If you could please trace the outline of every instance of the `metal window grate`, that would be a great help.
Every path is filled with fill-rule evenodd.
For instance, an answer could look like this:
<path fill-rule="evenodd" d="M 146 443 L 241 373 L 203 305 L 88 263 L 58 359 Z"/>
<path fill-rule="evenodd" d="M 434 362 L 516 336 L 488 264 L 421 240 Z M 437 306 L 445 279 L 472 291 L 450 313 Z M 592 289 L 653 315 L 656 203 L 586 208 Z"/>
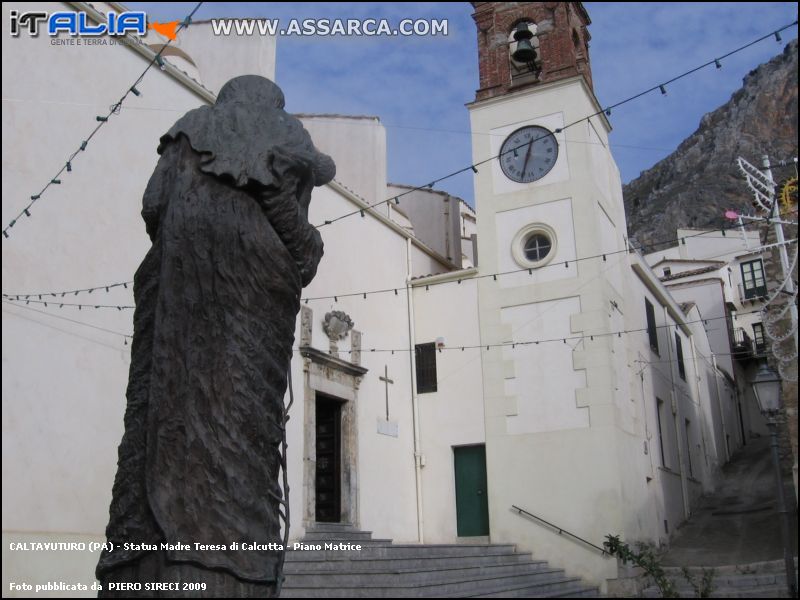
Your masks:
<path fill-rule="evenodd" d="M 659 444 L 661 461 L 661 465 L 666 468 L 668 468 L 665 458 L 664 443 L 664 432 L 662 428 L 662 423 L 661 414 L 664 403 L 660 398 L 656 398 L 657 409 L 656 413 L 658 430 L 659 434 Z"/>
<path fill-rule="evenodd" d="M 659 356 L 659 349 L 654 307 L 650 301 L 645 298 L 646 313 L 647 321 L 647 327 L 650 345 L 653 351 Z"/>
<path fill-rule="evenodd" d="M 679 375 L 686 382 L 686 375 L 682 345 L 682 341 L 678 333 L 675 331 L 676 350 Z"/>
<path fill-rule="evenodd" d="M 437 392 L 436 353 L 436 344 L 432 342 L 433 343 L 419 344 L 415 347 L 416 363 L 417 393 L 422 393 Z"/>
<path fill-rule="evenodd" d="M 757 354 L 762 354 L 766 351 L 767 347 L 763 323 L 757 322 L 758 323 L 753 323 L 752 327 L 754 335 L 753 341 L 755 346 L 755 350 Z"/>

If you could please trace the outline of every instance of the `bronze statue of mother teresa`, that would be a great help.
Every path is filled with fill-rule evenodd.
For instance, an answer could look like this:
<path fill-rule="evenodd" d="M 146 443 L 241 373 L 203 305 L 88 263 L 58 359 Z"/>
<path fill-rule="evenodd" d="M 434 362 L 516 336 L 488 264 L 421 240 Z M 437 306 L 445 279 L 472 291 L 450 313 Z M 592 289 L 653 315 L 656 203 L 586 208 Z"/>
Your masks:
<path fill-rule="evenodd" d="M 135 274 L 134 291 L 136 305 L 124 435 L 119 447 L 117 471 L 106 534 L 114 549 L 102 553 L 96 572 L 105 597 L 274 597 L 281 563 L 279 550 L 272 549 L 281 543 L 279 509 L 282 496 L 279 480 L 283 409 L 301 290 L 312 280 L 324 250 L 320 235 L 307 219 L 312 189 L 333 179 L 336 166 L 328 156 L 317 151 L 300 121 L 284 111 L 284 97 L 279 87 L 264 77 L 250 75 L 234 78 L 223 86 L 214 105 L 189 111 L 159 140 L 160 159 L 144 193 L 142 214 L 152 246 Z M 177 584 L 178 590 L 119 589 L 132 582 Z"/>

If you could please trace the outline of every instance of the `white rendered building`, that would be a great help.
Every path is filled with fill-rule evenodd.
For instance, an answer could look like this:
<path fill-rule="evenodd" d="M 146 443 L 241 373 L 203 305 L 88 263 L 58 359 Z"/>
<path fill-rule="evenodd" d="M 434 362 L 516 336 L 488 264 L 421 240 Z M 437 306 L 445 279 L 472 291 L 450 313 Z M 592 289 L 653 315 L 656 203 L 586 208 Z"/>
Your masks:
<path fill-rule="evenodd" d="M 300 115 L 318 147 L 337 162 L 337 179 L 314 192 L 309 219 L 317 224 L 363 209 L 361 216 L 320 227 L 326 252 L 298 317 L 292 375 L 295 402 L 288 430 L 293 541 L 302 538 L 320 522 L 341 522 L 402 543 L 511 542 L 599 586 L 617 577 L 617 562 L 520 514 L 515 505 L 597 545 L 610 533 L 631 541 L 666 542 L 702 492 L 712 489 L 714 473 L 745 440 L 738 428 L 735 373 L 718 366 L 714 339 L 703 328 L 702 302 L 674 291 L 655 263 L 629 251 L 619 174 L 608 147 L 609 124 L 593 95 L 588 54 L 588 16 L 580 3 L 569 2 L 547 12 L 543 3 L 473 3 L 478 27 L 481 86 L 471 111 L 474 162 L 505 152 L 475 175 L 476 210 L 445 192 L 409 188 L 386 180 L 386 135 L 378 117 Z M 3 581 L 92 580 L 97 553 L 13 553 L 12 542 L 102 542 L 124 414 L 133 311 L 94 308 L 94 304 L 132 305 L 131 286 L 103 287 L 129 281 L 149 244 L 140 216 L 142 192 L 157 159 L 157 140 L 184 111 L 214 101 L 214 93 L 227 78 L 244 72 L 274 77 L 275 39 L 259 36 L 257 53 L 232 41 L 230 60 L 214 61 L 227 38 L 214 38 L 212 54 L 208 24 L 198 23 L 166 57 L 166 70 L 153 69 L 139 86 L 142 96 L 130 100 L 61 177 L 3 244 L 3 307 Z M 25 206 L 34 189 L 80 142 L 97 114 L 103 114 L 155 54 L 146 44 L 84 49 L 52 47 L 46 37 L 10 36 L 3 21 L 3 220 L 5 224 Z M 538 60 L 534 74 L 510 59 L 508 40 L 519 22 L 536 25 Z M 121 5 L 65 3 L 99 20 Z M 42 292 L 92 288 L 96 291 L 51 298 Z M 42 11 L 64 10 L 64 4 L 40 3 Z M 403 194 L 400 203 L 366 206 Z M 664 260 L 695 258 L 669 254 Z"/>

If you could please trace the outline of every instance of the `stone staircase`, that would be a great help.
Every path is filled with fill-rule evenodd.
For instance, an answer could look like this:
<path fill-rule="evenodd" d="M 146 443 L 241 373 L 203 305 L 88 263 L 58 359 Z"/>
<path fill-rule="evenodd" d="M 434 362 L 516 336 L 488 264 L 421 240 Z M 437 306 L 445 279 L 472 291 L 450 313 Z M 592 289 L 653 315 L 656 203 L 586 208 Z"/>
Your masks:
<path fill-rule="evenodd" d="M 318 524 L 303 540 L 304 548 L 293 550 L 291 544 L 286 556 L 285 581 L 281 595 L 285 598 L 384 597 L 597 597 L 599 590 L 584 585 L 578 578 L 567 576 L 563 570 L 552 568 L 545 561 L 533 560 L 530 554 L 518 553 L 512 544 L 436 545 L 394 544 L 388 539 L 373 539 L 371 533 L 340 524 Z M 361 545 L 361 549 L 326 549 L 325 544 Z"/>
<path fill-rule="evenodd" d="M 786 581 L 784 560 L 738 565 L 707 567 L 714 570 L 714 576 L 712 582 L 713 590 L 709 597 L 726 598 L 784 598 L 789 597 Z M 681 597 L 697 597 L 694 590 L 678 567 L 664 567 L 669 579 L 674 582 L 677 591 Z M 702 580 L 702 567 L 689 567 L 688 571 L 698 585 Z M 652 586 L 645 589 L 642 595 L 648 598 L 662 597 L 657 587 Z M 797 558 L 795 558 L 795 571 L 797 568 Z"/>

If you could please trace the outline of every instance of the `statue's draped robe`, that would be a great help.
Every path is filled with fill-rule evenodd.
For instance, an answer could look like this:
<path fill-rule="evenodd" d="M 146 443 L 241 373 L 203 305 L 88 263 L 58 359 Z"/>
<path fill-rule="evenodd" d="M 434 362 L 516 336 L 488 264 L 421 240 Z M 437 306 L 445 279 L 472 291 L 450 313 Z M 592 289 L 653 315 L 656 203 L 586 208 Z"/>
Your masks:
<path fill-rule="evenodd" d="M 301 289 L 312 278 L 322 254 L 322 241 L 305 216 L 313 182 L 333 178 L 332 161 L 316 152 L 300 123 L 279 109 L 249 115 L 246 106 L 230 106 L 215 114 L 216 105 L 189 112 L 161 139 L 159 163 L 146 188 L 142 213 L 153 245 L 135 275 L 134 290 L 136 305 L 127 409 L 107 533 L 115 551 L 102 553 L 96 572 L 101 580 L 118 568 L 142 558 L 147 551 L 123 548 L 123 544 L 189 544 L 189 549 L 163 551 L 161 560 L 193 564 L 226 572 L 255 583 L 275 581 L 279 552 L 264 550 L 200 550 L 193 544 L 279 543 L 279 448 L 282 413 Z M 327 159 L 321 176 L 312 163 L 321 156 Z M 287 134 L 264 139 L 270 126 Z"/>

